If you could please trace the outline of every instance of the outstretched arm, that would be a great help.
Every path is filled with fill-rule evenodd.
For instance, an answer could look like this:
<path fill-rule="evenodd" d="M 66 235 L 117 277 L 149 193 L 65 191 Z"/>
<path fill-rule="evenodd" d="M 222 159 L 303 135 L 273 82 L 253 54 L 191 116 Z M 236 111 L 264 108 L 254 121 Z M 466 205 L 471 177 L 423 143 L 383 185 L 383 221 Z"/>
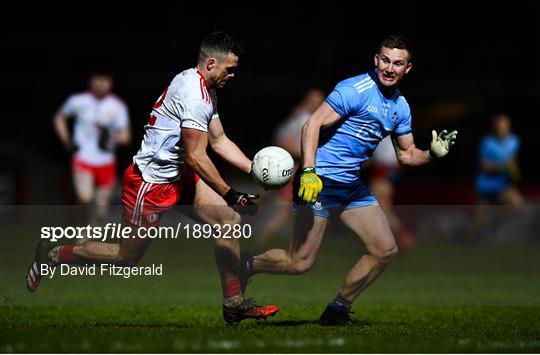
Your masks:
<path fill-rule="evenodd" d="M 432 131 L 432 139 L 430 149 L 425 151 L 417 148 L 414 143 L 414 139 L 412 133 L 399 136 L 393 138 L 394 147 L 396 152 L 397 159 L 402 166 L 421 166 L 426 164 L 435 159 L 441 158 L 448 154 L 450 148 L 455 142 L 457 135 L 457 131 L 453 131 L 449 133 L 444 129 L 438 136 L 436 131 Z"/>
<path fill-rule="evenodd" d="M 223 127 L 219 118 L 214 118 L 209 125 L 209 140 L 212 148 L 220 157 L 240 170 L 249 174 L 251 170 L 251 165 L 252 161 L 243 153 L 237 145 L 226 136 Z"/>
<path fill-rule="evenodd" d="M 421 166 L 427 164 L 431 161 L 429 157 L 429 150 L 421 150 L 416 147 L 414 141 L 412 132 L 407 134 L 395 137 L 392 139 L 396 153 L 397 158 L 401 166 Z"/>

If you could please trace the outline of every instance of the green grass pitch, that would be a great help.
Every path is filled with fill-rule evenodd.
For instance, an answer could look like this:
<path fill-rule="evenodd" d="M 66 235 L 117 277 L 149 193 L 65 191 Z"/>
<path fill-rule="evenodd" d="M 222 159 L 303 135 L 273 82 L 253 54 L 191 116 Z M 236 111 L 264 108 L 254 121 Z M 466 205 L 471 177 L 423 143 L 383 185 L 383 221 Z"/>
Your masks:
<path fill-rule="evenodd" d="M 519 246 L 463 247 L 441 243 L 425 244 L 410 252 L 402 253 L 377 281 L 358 299 L 353 308 L 360 325 L 352 327 L 322 327 L 316 322 L 326 303 L 334 297 L 347 271 L 362 253 L 362 246 L 350 236 L 327 235 L 318 261 L 313 271 L 301 276 L 256 276 L 247 292 L 261 303 L 276 304 L 282 307 L 278 315 L 266 321 L 245 321 L 234 327 L 226 326 L 221 317 L 221 292 L 214 261 L 211 240 L 155 240 L 140 264 L 163 263 L 164 276 L 126 279 L 115 277 L 60 277 L 44 281 L 36 294 L 29 294 L 24 287 L 25 269 L 32 257 L 33 232 L 10 231 L 3 228 L 0 258 L 0 352 L 198 352 L 284 352 L 288 353 L 307 352 L 357 353 L 362 352 L 540 352 L 540 250 L 536 247 Z M 286 240 L 275 240 L 274 245 L 287 245 Z M 252 240 L 244 243 L 247 249 L 255 247 Z"/>

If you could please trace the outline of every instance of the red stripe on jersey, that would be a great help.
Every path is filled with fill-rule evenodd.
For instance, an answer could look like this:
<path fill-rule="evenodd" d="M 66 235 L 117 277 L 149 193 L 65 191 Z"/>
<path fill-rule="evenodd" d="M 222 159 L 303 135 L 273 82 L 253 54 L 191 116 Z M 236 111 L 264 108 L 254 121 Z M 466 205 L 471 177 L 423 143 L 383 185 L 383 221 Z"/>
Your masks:
<path fill-rule="evenodd" d="M 197 68 L 196 71 L 197 73 L 200 77 L 200 83 L 201 93 L 202 99 L 210 103 L 211 101 L 210 96 L 208 92 L 208 85 L 206 81 L 204 76 L 202 74 Z"/>
<path fill-rule="evenodd" d="M 197 74 L 201 77 L 205 87 L 208 87 L 208 85 L 205 78 L 201 72 L 197 69 L 196 70 Z"/>
<path fill-rule="evenodd" d="M 204 89 L 206 97 L 206 100 L 209 104 L 210 102 L 210 97 L 208 93 L 208 89 L 207 91 L 206 86 Z"/>
<path fill-rule="evenodd" d="M 201 76 L 200 81 L 200 85 L 201 95 L 203 100 L 205 99 L 204 88 L 202 78 Z"/>
<path fill-rule="evenodd" d="M 163 103 L 167 94 L 169 86 L 168 86 L 161 95 L 156 103 L 154 104 L 153 109 L 156 109 L 160 107 Z"/>
<path fill-rule="evenodd" d="M 205 97 L 206 101 L 208 102 L 210 101 L 209 98 L 208 92 L 206 86 L 204 87 Z"/>

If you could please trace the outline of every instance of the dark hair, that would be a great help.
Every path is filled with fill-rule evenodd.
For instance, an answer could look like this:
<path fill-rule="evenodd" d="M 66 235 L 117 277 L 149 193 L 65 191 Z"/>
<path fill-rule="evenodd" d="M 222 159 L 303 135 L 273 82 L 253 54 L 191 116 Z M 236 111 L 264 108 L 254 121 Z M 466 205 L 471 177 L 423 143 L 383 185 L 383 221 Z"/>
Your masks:
<path fill-rule="evenodd" d="M 109 80 L 111 80 L 113 79 L 111 74 L 109 72 L 105 71 L 92 71 L 90 75 L 90 78 L 100 77 L 105 78 Z"/>
<path fill-rule="evenodd" d="M 507 112 L 503 111 L 499 111 L 492 115 L 491 120 L 492 124 L 493 124 L 499 120 L 501 119 L 505 119 L 510 120 L 510 116 Z"/>
<path fill-rule="evenodd" d="M 243 50 L 240 44 L 236 38 L 224 32 L 220 31 L 213 31 L 206 36 L 202 41 L 199 50 L 198 62 L 200 63 L 212 55 L 216 55 L 225 56 L 230 53 L 234 54 L 237 56 L 243 55 Z"/>
<path fill-rule="evenodd" d="M 405 37 L 401 35 L 389 35 L 381 42 L 378 49 L 378 53 L 380 53 L 383 47 L 390 48 L 390 49 L 394 48 L 407 50 L 409 54 L 409 62 L 411 62 L 413 57 L 413 53 L 411 44 L 409 40 Z"/>
<path fill-rule="evenodd" d="M 110 66 L 103 63 L 101 62 L 103 61 L 98 61 L 98 62 L 87 68 L 86 73 L 88 78 L 91 78 L 96 76 L 105 77 L 112 79 L 113 77 L 112 73 L 111 68 Z"/>

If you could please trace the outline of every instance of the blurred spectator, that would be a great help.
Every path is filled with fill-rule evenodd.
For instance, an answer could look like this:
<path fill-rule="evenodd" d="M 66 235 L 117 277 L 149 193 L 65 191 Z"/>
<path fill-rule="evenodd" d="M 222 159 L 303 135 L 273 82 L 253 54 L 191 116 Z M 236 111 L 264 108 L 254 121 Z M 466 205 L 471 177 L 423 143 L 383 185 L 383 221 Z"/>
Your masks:
<path fill-rule="evenodd" d="M 478 233 L 482 231 L 489 217 L 489 209 L 484 205 L 497 204 L 510 206 L 513 211 L 518 210 L 523 204 L 523 198 L 521 194 L 515 186 L 515 183 L 519 181 L 521 177 L 520 171 L 517 160 L 517 157 L 520 146 L 520 141 L 518 137 L 511 132 L 511 119 L 506 113 L 497 113 L 492 120 L 492 133 L 484 137 L 480 144 L 479 155 L 479 169 L 475 183 L 478 207 L 470 229 L 468 235 L 469 238 L 476 238 Z"/>
<path fill-rule="evenodd" d="M 507 204 L 516 207 L 523 205 L 523 199 L 521 195 L 514 185 L 520 178 L 520 172 L 517 161 L 517 155 L 519 150 L 520 144 L 519 138 L 511 132 L 511 121 L 508 115 L 504 114 L 498 114 L 493 117 L 492 125 L 493 133 L 486 136 L 482 141 L 480 145 L 479 158 L 479 172 L 476 179 L 476 188 L 478 195 L 479 203 L 496 203 Z"/>
<path fill-rule="evenodd" d="M 71 165 L 76 196 L 80 204 L 87 205 L 95 203 L 97 223 L 102 223 L 106 218 L 113 189 L 116 185 L 117 175 L 116 159 L 114 150 L 117 144 L 124 145 L 129 144 L 131 137 L 129 125 L 128 109 L 125 103 L 112 93 L 113 79 L 109 74 L 95 73 L 90 76 L 88 91 L 71 95 L 65 102 L 54 117 L 54 125 L 57 135 L 67 151 L 71 156 Z M 74 119 L 72 131 L 68 119 Z"/>
<path fill-rule="evenodd" d="M 274 144 L 283 148 L 289 152 L 295 161 L 295 170 L 297 169 L 301 158 L 301 131 L 304 124 L 311 115 L 324 100 L 325 94 L 321 89 L 311 88 L 307 90 L 302 99 L 294 109 L 290 116 L 278 127 L 274 140 Z M 258 247 L 265 247 L 273 235 L 288 223 L 292 202 L 292 190 L 293 180 L 279 191 L 273 191 L 266 194 L 264 203 L 272 204 L 274 208 L 273 215 L 267 218 L 267 223 L 263 226 L 262 231 L 257 238 Z"/>
<path fill-rule="evenodd" d="M 417 244 L 417 239 L 413 233 L 408 229 L 398 216 L 394 210 L 394 201 L 395 185 L 399 178 L 401 169 L 392 142 L 391 137 L 387 136 L 379 144 L 375 150 L 370 161 L 370 190 L 387 216 L 390 226 L 400 246 L 405 249 L 410 248 Z"/>

